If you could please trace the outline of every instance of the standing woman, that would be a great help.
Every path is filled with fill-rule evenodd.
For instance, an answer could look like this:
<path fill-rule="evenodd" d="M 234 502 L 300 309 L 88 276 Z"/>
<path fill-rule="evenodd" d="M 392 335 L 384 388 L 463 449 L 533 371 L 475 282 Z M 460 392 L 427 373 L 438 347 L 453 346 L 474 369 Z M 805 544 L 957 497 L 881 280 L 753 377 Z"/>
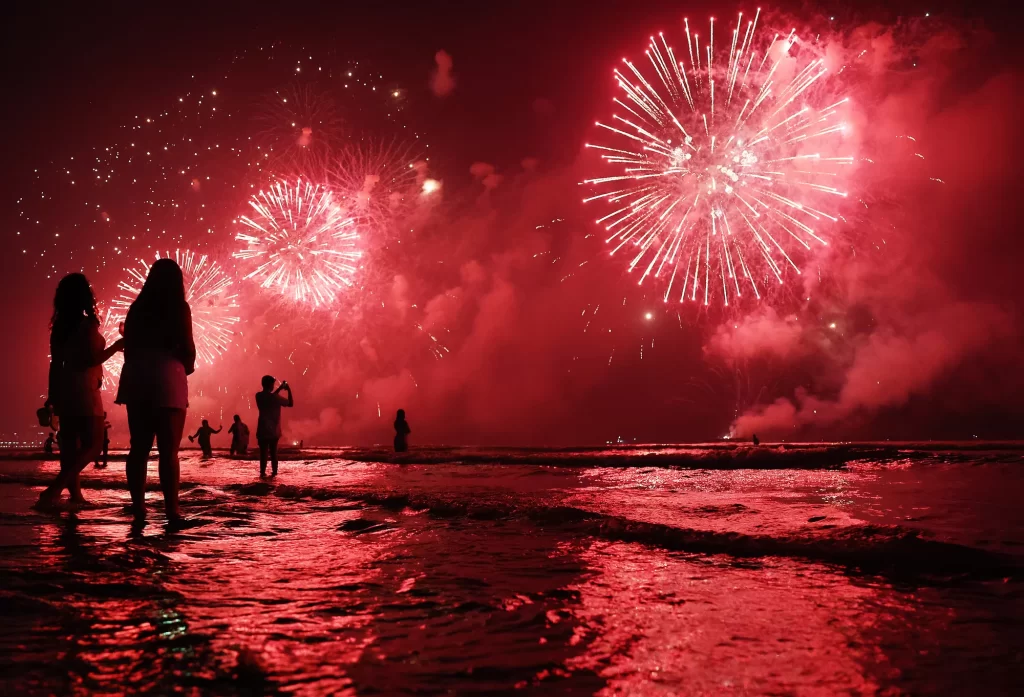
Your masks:
<path fill-rule="evenodd" d="M 142 289 L 130 308 L 124 324 L 124 360 L 116 402 L 126 406 L 130 433 L 130 447 L 126 470 L 135 517 L 145 517 L 145 491 L 148 458 L 155 437 L 159 454 L 159 473 L 168 521 L 173 527 L 182 523 L 178 500 L 179 478 L 178 450 L 183 432 L 188 404 L 187 375 L 194 373 L 196 356 L 190 308 L 186 301 L 182 270 L 172 259 L 159 259 L 152 266 Z"/>
<path fill-rule="evenodd" d="M 103 363 L 123 347 L 120 339 L 109 347 L 100 333 L 93 292 L 85 276 L 78 272 L 66 276 L 59 282 L 54 299 L 54 310 L 50 324 L 50 361 L 47 405 L 60 420 L 60 472 L 53 483 L 40 494 L 38 505 L 44 507 L 55 504 L 66 487 L 74 503 L 85 503 L 80 489 L 79 474 L 99 453 L 102 446 L 105 416 L 100 393 Z"/>

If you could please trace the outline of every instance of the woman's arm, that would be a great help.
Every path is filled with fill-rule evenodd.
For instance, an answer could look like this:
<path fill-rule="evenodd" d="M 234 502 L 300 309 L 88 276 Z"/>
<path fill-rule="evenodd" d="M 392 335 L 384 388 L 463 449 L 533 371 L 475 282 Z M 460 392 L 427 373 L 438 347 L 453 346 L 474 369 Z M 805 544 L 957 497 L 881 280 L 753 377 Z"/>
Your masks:
<path fill-rule="evenodd" d="M 101 365 L 117 352 L 123 350 L 124 342 L 123 337 L 117 340 L 108 347 L 105 347 L 105 339 L 99 331 L 99 325 L 97 321 L 85 320 L 89 323 L 87 328 L 88 336 L 86 340 L 88 350 L 87 362 L 90 367 Z"/>
<path fill-rule="evenodd" d="M 48 375 L 48 391 L 46 404 L 56 411 L 59 403 L 59 388 L 60 376 L 63 365 L 62 351 L 56 347 L 51 338 L 50 353 L 50 363 Z"/>
<path fill-rule="evenodd" d="M 223 430 L 223 426 L 222 425 L 216 430 L 211 430 L 213 434 L 218 434 Z"/>
<path fill-rule="evenodd" d="M 113 356 L 117 352 L 123 351 L 124 345 L 124 338 L 120 338 L 102 351 L 100 355 L 100 359 L 98 364 L 103 364 Z"/>
<path fill-rule="evenodd" d="M 195 372 L 196 350 L 193 333 L 192 318 L 190 307 L 186 303 L 183 314 L 183 321 L 184 325 L 182 328 L 183 335 L 180 347 L 180 353 L 177 357 L 184 364 L 186 375 L 190 375 Z"/>

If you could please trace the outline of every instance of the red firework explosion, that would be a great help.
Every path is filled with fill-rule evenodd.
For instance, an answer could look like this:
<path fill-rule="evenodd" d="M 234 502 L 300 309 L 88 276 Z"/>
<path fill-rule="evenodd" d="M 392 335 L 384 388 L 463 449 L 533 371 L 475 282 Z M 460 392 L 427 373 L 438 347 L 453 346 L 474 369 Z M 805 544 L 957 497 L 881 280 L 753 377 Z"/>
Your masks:
<path fill-rule="evenodd" d="M 612 137 L 608 143 L 588 144 L 617 172 L 584 181 L 596 191 L 583 201 L 603 200 L 612 209 L 596 221 L 605 227 L 612 254 L 628 251 L 630 272 L 639 268 L 641 284 L 651 276 L 664 283 L 664 300 L 693 301 L 709 305 L 713 297 L 728 305 L 746 294 L 759 299 L 817 255 L 835 233 L 854 159 L 844 146 L 846 99 L 812 46 L 792 32 L 761 37 L 757 31 L 759 14 L 743 26 L 742 15 L 725 42 L 715 45 L 713 18 L 709 40 L 703 45 L 686 23 L 686 50 L 679 57 L 662 35 L 652 39 L 646 54 L 651 66 L 643 70 L 624 58 L 624 67 L 614 72 L 621 94 L 613 100 L 619 110 L 609 123 L 596 123 Z"/>

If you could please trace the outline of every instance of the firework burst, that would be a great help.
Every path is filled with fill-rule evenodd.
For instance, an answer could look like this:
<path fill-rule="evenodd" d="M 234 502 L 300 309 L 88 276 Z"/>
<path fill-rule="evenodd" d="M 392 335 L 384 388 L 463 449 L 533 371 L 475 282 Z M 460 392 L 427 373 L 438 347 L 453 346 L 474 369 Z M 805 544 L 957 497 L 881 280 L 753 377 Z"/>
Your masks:
<path fill-rule="evenodd" d="M 627 252 L 629 271 L 639 270 L 641 284 L 651 276 L 664 283 L 664 300 L 732 303 L 745 296 L 760 300 L 819 254 L 837 230 L 846 179 L 855 159 L 843 151 L 847 98 L 839 96 L 822 58 L 793 31 L 768 37 L 758 34 L 759 13 L 744 25 L 743 14 L 730 33 L 716 46 L 714 19 L 706 43 L 685 24 L 686 46 L 678 56 L 662 35 L 652 37 L 646 55 L 651 65 L 643 69 L 627 59 L 613 72 L 620 91 L 610 123 L 596 122 L 611 140 L 591 145 L 616 172 L 582 182 L 595 190 L 584 202 L 603 201 L 612 209 L 596 221 L 605 227 L 612 254 Z"/>
<path fill-rule="evenodd" d="M 242 216 L 237 220 L 244 228 L 237 233 L 235 239 L 246 246 L 233 255 L 253 267 L 244 278 L 256 280 L 261 286 L 292 302 L 319 307 L 331 304 L 341 291 L 352 286 L 361 254 L 357 246 L 359 236 L 354 218 L 336 200 L 329 189 L 297 179 L 294 184 L 280 179 L 249 200 L 254 216 Z"/>
<path fill-rule="evenodd" d="M 179 250 L 164 257 L 174 259 L 182 269 L 187 300 L 191 307 L 193 327 L 198 361 L 211 364 L 230 347 L 235 333 L 234 328 L 239 322 L 239 307 L 231 279 L 220 265 L 204 254 Z M 118 284 L 119 294 L 111 303 L 105 315 L 103 332 L 108 344 L 117 338 L 120 326 L 126 317 L 129 309 L 143 287 L 151 263 L 140 260 L 137 266 L 127 269 L 128 277 Z M 105 365 L 109 375 L 118 376 L 123 360 L 119 353 Z"/>

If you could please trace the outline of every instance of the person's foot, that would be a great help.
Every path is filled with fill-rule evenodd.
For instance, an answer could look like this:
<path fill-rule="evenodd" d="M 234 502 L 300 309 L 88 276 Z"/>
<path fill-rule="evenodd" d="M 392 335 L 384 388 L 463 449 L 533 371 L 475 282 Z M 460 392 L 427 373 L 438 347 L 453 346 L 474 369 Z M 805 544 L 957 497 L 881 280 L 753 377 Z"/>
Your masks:
<path fill-rule="evenodd" d="M 44 490 L 40 495 L 36 502 L 32 507 L 34 510 L 48 510 L 57 506 L 60 499 L 60 493 L 55 493 L 49 490 Z"/>
<path fill-rule="evenodd" d="M 278 472 L 276 469 L 272 471 L 272 477 L 276 477 L 278 473 Z"/>
<path fill-rule="evenodd" d="M 107 467 L 107 464 L 103 463 L 96 463 L 94 466 L 95 468 L 102 469 Z"/>
<path fill-rule="evenodd" d="M 259 475 L 261 479 L 267 477 L 267 474 L 265 470 L 261 470 L 260 475 Z"/>

